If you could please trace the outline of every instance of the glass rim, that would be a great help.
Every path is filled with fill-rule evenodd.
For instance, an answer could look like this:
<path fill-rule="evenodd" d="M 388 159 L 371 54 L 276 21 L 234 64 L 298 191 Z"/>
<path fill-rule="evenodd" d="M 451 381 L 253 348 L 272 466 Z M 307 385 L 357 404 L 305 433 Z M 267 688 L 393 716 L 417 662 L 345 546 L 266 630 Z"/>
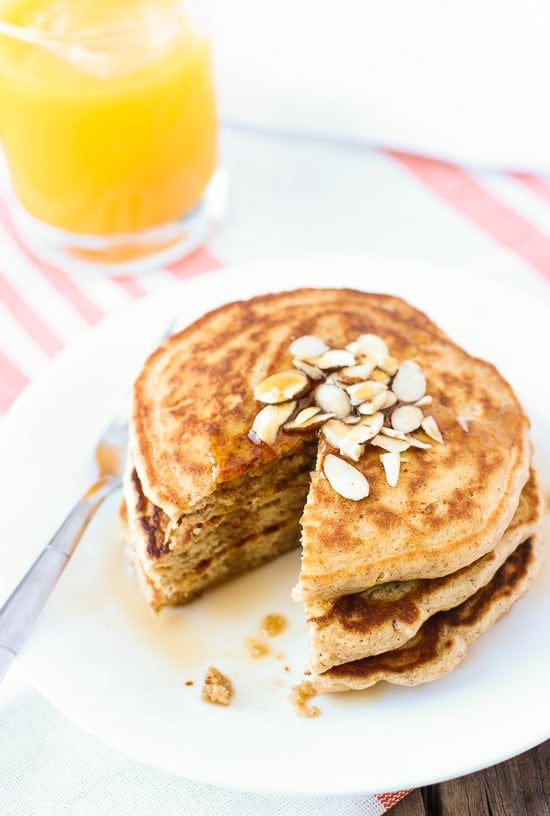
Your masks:
<path fill-rule="evenodd" d="M 104 39 L 112 36 L 128 34 L 146 28 L 164 18 L 171 19 L 180 14 L 189 3 L 185 0 L 180 0 L 173 7 L 151 15 L 139 20 L 134 20 L 101 29 L 84 29 L 80 32 L 72 32 L 68 34 L 58 34 L 46 32 L 32 26 L 23 26 L 8 22 L 0 18 L 0 36 L 7 36 L 14 40 L 31 44 L 56 44 L 70 43 L 78 39 L 78 42 L 90 42 Z"/>

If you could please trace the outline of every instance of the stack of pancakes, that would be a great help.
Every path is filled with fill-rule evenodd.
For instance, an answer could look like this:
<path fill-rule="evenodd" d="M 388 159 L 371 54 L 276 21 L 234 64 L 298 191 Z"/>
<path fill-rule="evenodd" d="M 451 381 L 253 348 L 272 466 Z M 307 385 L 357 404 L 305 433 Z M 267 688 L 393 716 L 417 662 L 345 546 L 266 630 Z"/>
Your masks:
<path fill-rule="evenodd" d="M 312 659 L 307 671 L 320 692 L 364 688 L 381 679 L 411 685 L 441 676 L 459 663 L 468 645 L 499 618 L 530 586 L 540 560 L 540 497 L 530 460 L 529 423 L 514 393 L 492 365 L 467 355 L 422 313 L 398 298 L 343 289 L 302 289 L 226 304 L 165 341 L 149 358 L 135 384 L 128 465 L 121 515 L 124 537 L 151 607 L 185 604 L 206 589 L 302 544 L 302 566 L 293 597 L 305 603 Z M 384 339 L 395 361 L 414 361 L 424 373 L 431 400 L 429 411 L 442 435 L 443 443 L 433 443 L 420 429 L 416 435 L 420 444 L 402 454 L 398 482 L 390 485 L 380 462 L 381 449 L 367 443 L 353 466 L 368 480 L 369 495 L 354 501 L 337 492 L 325 474 L 326 457 L 341 453 L 314 427 L 279 431 L 266 443 L 252 433 L 260 407 L 253 390 L 270 375 L 293 368 L 292 342 L 305 335 L 320 338 L 332 349 L 343 349 L 366 332 Z M 308 393 L 287 404 L 291 422 L 320 384 L 312 381 Z"/>

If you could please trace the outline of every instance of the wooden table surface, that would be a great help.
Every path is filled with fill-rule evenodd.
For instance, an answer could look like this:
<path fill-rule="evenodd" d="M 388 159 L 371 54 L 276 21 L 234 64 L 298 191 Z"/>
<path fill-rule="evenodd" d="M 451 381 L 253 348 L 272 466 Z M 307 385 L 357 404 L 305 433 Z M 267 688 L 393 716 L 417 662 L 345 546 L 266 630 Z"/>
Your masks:
<path fill-rule="evenodd" d="M 550 740 L 541 745 L 510 760 L 476 773 L 439 784 L 414 790 L 390 811 L 393 816 L 550 816 Z"/>

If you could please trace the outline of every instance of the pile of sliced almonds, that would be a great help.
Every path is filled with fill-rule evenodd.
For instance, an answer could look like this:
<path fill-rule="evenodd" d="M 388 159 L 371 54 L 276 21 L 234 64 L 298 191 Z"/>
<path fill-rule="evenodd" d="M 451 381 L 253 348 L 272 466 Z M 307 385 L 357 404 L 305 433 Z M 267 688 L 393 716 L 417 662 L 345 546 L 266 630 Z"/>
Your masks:
<path fill-rule="evenodd" d="M 274 445 L 280 430 L 291 432 L 319 429 L 331 446 L 339 451 L 340 456 L 330 454 L 325 457 L 323 469 L 326 477 L 335 491 L 347 498 L 360 500 L 369 494 L 369 483 L 363 474 L 346 460 L 358 462 L 368 443 L 385 451 L 380 457 L 388 484 L 394 487 L 398 482 L 402 453 L 410 447 L 430 448 L 431 444 L 411 434 L 420 429 L 435 442 L 443 443 L 441 432 L 433 416 L 425 414 L 423 409 L 431 404 L 432 399 L 426 392 L 426 379 L 419 365 L 411 359 L 400 363 L 390 355 L 386 342 L 376 334 L 363 334 L 344 348 L 331 348 L 320 338 L 308 335 L 297 338 L 290 346 L 294 368 L 268 376 L 254 388 L 254 398 L 266 405 L 256 416 L 249 436 L 254 442 Z"/>

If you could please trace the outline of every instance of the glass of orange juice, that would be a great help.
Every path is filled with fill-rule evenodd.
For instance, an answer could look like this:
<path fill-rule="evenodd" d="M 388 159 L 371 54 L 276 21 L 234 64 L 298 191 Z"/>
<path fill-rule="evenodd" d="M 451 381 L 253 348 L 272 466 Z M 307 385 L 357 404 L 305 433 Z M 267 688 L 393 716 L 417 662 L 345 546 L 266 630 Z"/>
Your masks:
<path fill-rule="evenodd" d="M 202 2 L 191 0 L 0 0 L 0 135 L 15 197 L 15 223 L 26 242 L 47 258 L 72 269 L 80 267 L 117 271 L 139 271 L 152 268 L 187 254 L 204 239 L 209 223 L 208 200 L 217 164 L 217 119 L 211 46 Z"/>

